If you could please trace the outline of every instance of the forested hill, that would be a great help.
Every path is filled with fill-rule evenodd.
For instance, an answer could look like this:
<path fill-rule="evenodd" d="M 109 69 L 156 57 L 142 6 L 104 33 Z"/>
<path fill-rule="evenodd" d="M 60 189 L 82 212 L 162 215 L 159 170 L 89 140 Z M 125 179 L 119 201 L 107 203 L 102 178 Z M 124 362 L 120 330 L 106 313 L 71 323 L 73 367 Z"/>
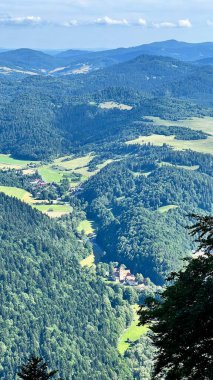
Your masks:
<path fill-rule="evenodd" d="M 29 49 L 19 49 L 0 52 L 0 76 L 19 77 L 25 77 L 28 75 L 47 75 L 56 76 L 75 75 L 85 73 L 131 60 L 142 55 L 147 55 L 164 56 L 177 59 L 184 61 L 196 61 L 200 59 L 213 58 L 213 43 L 202 43 L 192 44 L 173 40 L 169 40 L 127 48 L 120 48 L 111 50 L 97 51 L 90 51 L 70 50 L 61 52 L 56 54 L 50 54 Z"/>
<path fill-rule="evenodd" d="M 196 116 L 211 115 L 212 88 L 211 84 L 212 74 L 210 69 L 204 69 L 164 58 L 154 57 L 141 57 L 133 61 L 73 79 L 67 79 L 44 77 L 27 78 L 21 81 L 0 80 L 1 91 L 0 102 L 0 122 L 1 130 L 0 153 L 11 153 L 15 157 L 34 160 L 43 160 L 79 151 L 90 144 L 90 149 L 94 150 L 97 144 L 114 140 L 125 139 L 138 136 L 141 131 L 141 125 L 136 123 L 142 121 L 144 116 L 158 116 L 172 120 Z M 109 101 L 127 104 L 131 108 L 127 111 L 116 109 L 104 109 L 100 107 L 100 103 Z M 148 129 L 142 128 L 145 135 L 155 132 L 153 126 L 149 125 Z M 172 131 L 170 127 L 169 135 L 176 134 L 177 130 Z M 204 137 L 200 132 L 196 132 L 198 138 Z M 162 128 L 158 127 L 158 131 L 162 132 Z M 189 129 L 185 134 L 189 135 Z"/>
<path fill-rule="evenodd" d="M 0 208 L 1 212 L 0 225 L 0 272 L 1 282 L 0 287 L 1 307 L 0 378 L 15 380 L 17 368 L 28 353 L 34 352 L 38 355 L 44 356 L 53 368 L 58 368 L 61 376 L 65 379 L 92 380 L 131 379 L 131 375 L 123 362 L 119 357 L 116 348 L 117 340 L 120 332 L 125 328 L 128 311 L 122 298 L 118 300 L 117 296 L 112 289 L 108 290 L 101 281 L 97 279 L 94 273 L 81 270 L 76 257 L 82 255 L 83 248 L 71 230 L 67 231 L 57 223 L 26 205 L 13 198 L 0 194 Z"/>
<path fill-rule="evenodd" d="M 125 263 L 135 273 L 140 272 L 146 277 L 150 277 L 155 283 L 162 284 L 170 272 L 179 268 L 183 265 L 182 259 L 191 253 L 193 249 L 185 227 L 191 223 L 187 215 L 193 212 L 202 213 L 211 212 L 213 198 L 212 157 L 188 152 L 172 152 L 166 147 L 160 148 L 148 146 L 143 148 L 137 148 L 132 157 L 122 159 L 110 165 L 88 181 L 78 196 L 88 203 L 88 215 L 98 224 L 98 241 L 106 252 L 105 261 L 115 260 L 121 263 Z M 199 172 L 192 166 L 199 162 L 201 164 Z"/>

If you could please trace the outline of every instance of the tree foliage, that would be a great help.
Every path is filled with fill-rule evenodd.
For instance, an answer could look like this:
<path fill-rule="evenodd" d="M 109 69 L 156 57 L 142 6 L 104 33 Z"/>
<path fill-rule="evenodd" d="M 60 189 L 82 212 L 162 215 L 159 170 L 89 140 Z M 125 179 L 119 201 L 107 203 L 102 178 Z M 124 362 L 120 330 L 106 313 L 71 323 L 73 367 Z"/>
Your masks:
<path fill-rule="evenodd" d="M 213 250 L 212 239 L 212 217 L 202 217 L 196 216 L 197 222 L 192 229 L 193 234 L 198 233 L 198 241 L 202 244 L 203 254 L 197 258 L 192 258 L 185 270 L 172 274 L 170 278 L 174 283 L 166 288 L 162 295 L 162 301 L 157 301 L 149 298 L 146 303 L 146 308 L 141 307 L 139 312 L 140 316 L 140 324 L 149 323 L 151 329 L 154 333 L 153 341 L 158 351 L 155 364 L 154 378 L 164 378 L 169 380 L 176 379 L 212 379 L 213 375 L 213 269 L 213 255 L 209 252 Z"/>
<path fill-rule="evenodd" d="M 47 380 L 54 377 L 58 371 L 56 370 L 48 371 L 48 366 L 46 362 L 41 358 L 35 356 L 31 356 L 28 360 L 27 363 L 22 365 L 21 368 L 20 372 L 18 372 L 18 377 L 24 380 Z"/>

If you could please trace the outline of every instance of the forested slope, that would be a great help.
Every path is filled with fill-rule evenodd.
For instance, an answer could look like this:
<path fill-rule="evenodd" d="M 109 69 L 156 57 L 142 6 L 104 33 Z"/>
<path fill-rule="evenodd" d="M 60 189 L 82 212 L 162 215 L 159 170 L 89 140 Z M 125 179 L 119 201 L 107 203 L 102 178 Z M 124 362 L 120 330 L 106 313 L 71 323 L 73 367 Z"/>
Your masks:
<path fill-rule="evenodd" d="M 52 367 L 59 369 L 61 375 L 66 379 L 92 380 L 131 379 L 131 375 L 118 355 L 116 348 L 119 331 L 125 327 L 128 314 L 124 301 L 117 300 L 113 290 L 105 287 L 101 281 L 96 279 L 95 273 L 82 271 L 78 263 L 77 256 L 82 256 L 83 248 L 72 231 L 65 231 L 63 227 L 24 204 L 13 198 L 0 194 L 0 208 L 1 212 L 0 225 L 0 274 L 1 282 L 0 286 L 1 300 L 0 314 L 1 336 L 0 348 L 1 352 L 1 361 L 0 374 L 3 379 L 15 379 L 15 373 L 20 362 L 28 355 L 34 352 L 46 358 Z"/>
<path fill-rule="evenodd" d="M 88 213 L 98 224 L 98 240 L 106 252 L 106 260 L 117 260 L 131 268 L 135 273 L 140 272 L 145 276 L 151 278 L 154 282 L 162 284 L 167 274 L 183 265 L 182 259 L 190 253 L 193 248 L 189 241 L 185 227 L 189 224 L 188 214 L 195 210 L 200 213 L 211 212 L 213 200 L 212 159 L 210 155 L 195 154 L 190 156 L 190 152 L 173 152 L 166 147 L 158 148 L 148 146 L 134 151 L 134 156 L 126 159 L 122 159 L 115 163 L 108 166 L 86 183 L 79 197 L 88 203 Z M 196 170 L 190 170 L 192 163 L 199 162 L 199 158 L 201 162 L 200 173 Z M 189 167 L 181 168 L 181 164 L 188 161 Z M 161 165 L 161 160 L 166 162 Z"/>
<path fill-rule="evenodd" d="M 85 147 L 94 149 L 97 145 L 118 139 L 125 139 L 136 136 L 141 133 L 146 135 L 157 131 L 149 124 L 148 128 L 143 122 L 143 116 L 158 116 L 172 120 L 196 116 L 212 115 L 212 67 L 201 67 L 169 58 L 162 57 L 142 56 L 130 61 L 93 72 L 85 76 L 55 78 L 38 76 L 13 81 L 5 79 L 0 79 L 1 94 L 0 99 L 0 125 L 1 129 L 0 152 L 9 153 L 16 157 L 34 160 L 45 160 L 61 155 L 77 152 Z M 127 104 L 133 108 L 128 111 L 100 108 L 100 103 L 109 101 Z M 186 129 L 181 135 L 193 139 L 206 137 L 201 132 L 197 131 L 193 133 Z M 178 134 L 177 130 L 170 128 L 166 134 Z M 159 126 L 158 130 L 161 135 L 166 130 Z"/>

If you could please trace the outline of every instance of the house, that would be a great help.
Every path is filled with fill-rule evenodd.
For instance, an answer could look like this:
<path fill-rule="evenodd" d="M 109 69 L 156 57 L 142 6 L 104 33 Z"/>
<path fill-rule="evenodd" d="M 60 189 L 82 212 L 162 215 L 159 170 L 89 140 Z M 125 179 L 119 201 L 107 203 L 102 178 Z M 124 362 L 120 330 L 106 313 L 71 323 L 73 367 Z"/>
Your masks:
<path fill-rule="evenodd" d="M 118 282 L 125 285 L 133 286 L 137 285 L 136 279 L 134 275 L 133 275 L 129 269 L 125 269 L 125 268 L 122 264 L 119 268 L 115 267 L 113 273 L 113 277 L 115 282 Z"/>
<path fill-rule="evenodd" d="M 134 286 L 138 284 L 136 280 L 135 276 L 130 273 L 129 275 L 128 273 L 125 279 L 125 284 L 129 285 L 130 286 Z"/>
<path fill-rule="evenodd" d="M 131 275 L 131 273 L 129 269 L 126 269 L 121 265 L 119 269 L 119 280 L 120 282 L 124 282 L 125 281 L 127 276 L 130 275 Z"/>

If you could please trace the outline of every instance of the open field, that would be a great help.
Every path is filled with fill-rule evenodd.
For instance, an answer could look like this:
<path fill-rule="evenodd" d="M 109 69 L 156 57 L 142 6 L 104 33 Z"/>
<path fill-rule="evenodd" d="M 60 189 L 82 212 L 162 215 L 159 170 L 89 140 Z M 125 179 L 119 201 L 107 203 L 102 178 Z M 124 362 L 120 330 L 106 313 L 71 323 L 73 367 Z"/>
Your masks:
<path fill-rule="evenodd" d="M 88 165 L 91 160 L 95 157 L 90 154 L 89 155 L 75 158 L 71 156 L 62 157 L 54 160 L 50 165 L 46 165 L 42 167 L 38 170 L 40 174 L 45 182 L 54 182 L 59 183 L 65 177 L 70 178 L 70 183 L 71 187 L 75 187 L 79 185 L 79 183 L 86 180 L 95 173 L 88 171 Z M 79 181 L 72 181 L 72 173 L 78 173 L 82 175 L 81 180 Z"/>
<path fill-rule="evenodd" d="M 81 260 L 80 263 L 81 266 L 84 267 L 93 267 L 91 266 L 95 265 L 95 257 L 93 253 L 91 254 L 87 257 L 86 258 Z"/>
<path fill-rule="evenodd" d="M 97 165 L 97 169 L 94 171 L 89 171 L 89 167 L 88 166 L 94 157 L 94 155 L 90 154 L 88 154 L 88 155 L 80 157 L 74 158 L 71 156 L 62 157 L 54 160 L 54 162 L 49 166 L 44 166 L 44 171 L 52 171 L 52 174 L 49 175 L 55 174 L 56 176 L 58 172 L 59 177 L 57 178 L 59 181 L 60 175 L 62 179 L 64 175 L 65 176 L 69 177 L 72 173 L 81 174 L 81 180 L 76 182 L 76 181 L 71 182 L 71 187 L 75 187 L 77 186 L 82 182 L 86 180 L 97 173 L 100 170 L 112 162 L 114 161 L 112 160 L 106 160 L 104 163 Z M 43 176 L 41 173 L 43 179 L 45 180 L 45 172 Z"/>
<path fill-rule="evenodd" d="M 9 196 L 14 197 L 22 201 L 24 201 L 24 200 L 26 196 L 29 197 L 32 195 L 23 189 L 15 187 L 1 186 L 0 187 L 0 191 Z"/>
<path fill-rule="evenodd" d="M 199 118 L 195 117 L 190 119 L 174 121 L 165 120 L 158 117 L 147 117 L 145 118 L 152 120 L 155 126 L 156 125 L 171 126 L 175 126 L 186 127 L 195 130 L 200 131 L 200 130 L 206 133 L 213 135 L 213 117 L 209 117 Z"/>
<path fill-rule="evenodd" d="M 116 109 L 114 108 L 121 110 L 125 110 L 129 111 L 132 110 L 133 107 L 128 105 L 118 103 L 111 101 L 109 102 L 104 102 L 99 104 L 99 108 L 104 109 Z"/>
<path fill-rule="evenodd" d="M 46 183 L 50 183 L 54 182 L 56 183 L 60 183 L 63 178 L 63 174 L 64 174 L 62 171 L 53 169 L 51 165 L 45 165 L 38 168 L 38 172 L 42 178 Z"/>
<path fill-rule="evenodd" d="M 213 136 L 209 136 L 207 139 L 197 140 L 177 140 L 173 134 L 173 136 L 169 136 L 153 134 L 154 135 L 146 136 L 141 136 L 138 138 L 134 140 L 126 142 L 128 144 L 141 144 L 139 145 L 147 144 L 149 143 L 157 146 L 161 146 L 165 144 L 172 146 L 175 150 L 185 150 L 189 149 L 197 152 L 213 154 Z"/>
<path fill-rule="evenodd" d="M 32 207 L 35 208 L 45 214 L 52 218 L 57 218 L 70 213 L 72 210 L 70 206 L 65 204 L 64 205 L 54 204 L 53 205 L 49 204 L 42 204 L 36 205 L 38 204 L 33 204 Z"/>
<path fill-rule="evenodd" d="M 160 164 L 159 162 L 159 166 L 169 166 L 173 167 L 187 170 L 191 171 L 195 171 L 199 169 L 199 166 L 197 165 L 191 166 L 181 165 L 177 165 L 165 162 L 161 162 Z"/>
<path fill-rule="evenodd" d="M 134 305 L 132 306 L 133 316 L 133 320 L 131 324 L 123 333 L 119 340 L 118 345 L 118 351 L 119 351 L 121 355 L 123 355 L 133 342 L 137 341 L 140 337 L 146 333 L 148 329 L 147 326 L 137 326 L 138 324 L 139 319 L 137 314 L 138 306 L 139 305 Z"/>
<path fill-rule="evenodd" d="M 94 229 L 93 222 L 88 220 L 85 220 L 81 221 L 77 229 L 79 233 L 80 232 L 84 231 L 83 232 L 87 235 L 91 235 L 90 234 L 94 233 L 95 230 Z"/>
<path fill-rule="evenodd" d="M 178 208 L 178 206 L 176 205 L 172 205 L 172 204 L 170 205 L 159 207 L 157 211 L 161 213 L 165 213 L 169 211 L 170 210 Z"/>
<path fill-rule="evenodd" d="M 2 154 L 0 154 L 0 169 L 10 169 L 8 168 L 15 169 L 22 169 L 26 167 L 31 163 L 35 163 L 37 164 L 39 162 L 35 162 L 26 160 L 20 160 L 12 158 L 10 155 Z"/>
<path fill-rule="evenodd" d="M 0 170 L 8 169 L 12 169 L 23 170 L 23 174 L 33 174 L 36 169 L 46 183 L 53 183 L 51 182 L 60 183 L 66 176 L 70 181 L 70 187 L 77 187 L 82 182 L 94 175 L 100 170 L 113 161 L 114 160 L 109 160 L 99 165 L 97 165 L 97 169 L 93 172 L 89 171 L 88 165 L 95 156 L 91 153 L 87 155 L 75 158 L 72 156 L 66 156 L 55 159 L 52 163 L 48 164 L 43 164 L 40 162 L 36 162 L 13 159 L 12 157 L 8 155 L 0 154 Z M 79 181 L 73 180 L 73 174 L 79 174 L 82 176 Z M 36 168 L 28 167 L 29 164 L 34 164 Z"/>
<path fill-rule="evenodd" d="M 37 204 L 37 200 L 34 199 L 31 194 L 23 189 L 15 187 L 0 186 L 0 191 L 9 196 L 14 197 L 30 205 L 43 213 L 44 213 L 53 218 L 56 218 L 66 214 L 69 214 L 72 210 L 71 206 L 67 204 L 41 204 Z"/>
<path fill-rule="evenodd" d="M 74 170 L 80 169 L 86 167 L 87 167 L 90 162 L 94 157 L 94 155 L 90 154 L 88 154 L 88 155 L 80 157 L 74 158 L 71 156 L 62 157 L 54 160 L 54 164 L 59 166 L 65 169 Z"/>

